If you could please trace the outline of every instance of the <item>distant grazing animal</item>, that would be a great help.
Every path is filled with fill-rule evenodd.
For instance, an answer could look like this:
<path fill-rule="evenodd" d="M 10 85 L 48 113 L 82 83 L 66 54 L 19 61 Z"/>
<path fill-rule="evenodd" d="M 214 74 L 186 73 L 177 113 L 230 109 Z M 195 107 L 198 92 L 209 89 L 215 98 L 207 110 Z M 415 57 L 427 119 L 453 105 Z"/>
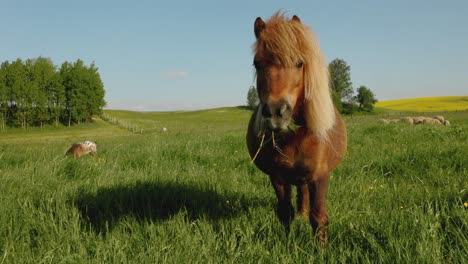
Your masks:
<path fill-rule="evenodd" d="M 426 118 L 427 117 L 421 116 L 416 116 L 418 117 L 413 117 L 413 123 L 416 124 L 422 124 L 423 122 Z"/>
<path fill-rule="evenodd" d="M 401 122 L 405 123 L 412 124 L 414 123 L 413 118 L 409 117 L 402 117 L 401 120 Z"/>
<path fill-rule="evenodd" d="M 427 118 L 423 120 L 423 124 L 428 124 L 443 125 L 443 123 L 437 119 L 429 118 Z"/>
<path fill-rule="evenodd" d="M 291 185 L 297 186 L 297 208 L 300 215 L 309 220 L 321 244 L 325 244 L 327 239 L 328 217 L 325 201 L 330 172 L 337 166 L 344 157 L 347 147 L 347 135 L 344 122 L 336 110 L 330 95 L 329 78 L 327 63 L 319 47 L 318 42 L 311 29 L 294 16 L 290 19 L 277 12 L 266 23 L 259 17 L 255 20 L 254 29 L 256 40 L 254 47 L 254 65 L 256 69 L 257 90 L 259 98 L 259 103 L 250 119 L 246 137 L 248 149 L 252 160 L 261 171 L 268 174 L 278 200 L 277 213 L 279 220 L 288 230 L 294 215 L 294 209 L 291 203 Z"/>
<path fill-rule="evenodd" d="M 390 120 L 386 119 L 379 119 L 379 122 L 385 124 L 389 124 L 390 122 Z"/>
<path fill-rule="evenodd" d="M 444 117 L 440 115 L 436 115 L 438 116 L 434 116 L 433 119 L 437 119 L 438 120 L 442 123 L 446 122 L 445 121 Z"/>
<path fill-rule="evenodd" d="M 442 125 L 442 124 L 447 126 L 451 125 L 449 124 L 451 123 L 442 116 L 435 116 L 434 118 L 422 116 L 418 116 L 414 117 L 403 117 L 399 119 L 379 119 L 378 121 L 385 124 L 403 122 L 403 123 L 416 124 L 429 124 Z"/>
<path fill-rule="evenodd" d="M 381 123 L 385 124 L 396 123 L 400 122 L 400 120 L 398 119 L 379 119 L 378 121 Z"/>
<path fill-rule="evenodd" d="M 163 127 L 162 130 L 162 132 L 167 132 L 167 128 L 165 127 Z"/>
<path fill-rule="evenodd" d="M 83 142 L 71 144 L 73 145 L 67 150 L 66 155 L 70 155 L 77 159 L 84 155 L 89 154 L 94 155 L 97 151 L 97 146 L 95 142 L 89 141 L 85 141 Z"/>
<path fill-rule="evenodd" d="M 439 115 L 432 118 L 430 117 L 419 116 L 417 117 L 413 117 L 414 123 L 415 124 L 427 124 L 444 125 L 449 126 L 450 124 L 451 123 L 442 116 Z"/>

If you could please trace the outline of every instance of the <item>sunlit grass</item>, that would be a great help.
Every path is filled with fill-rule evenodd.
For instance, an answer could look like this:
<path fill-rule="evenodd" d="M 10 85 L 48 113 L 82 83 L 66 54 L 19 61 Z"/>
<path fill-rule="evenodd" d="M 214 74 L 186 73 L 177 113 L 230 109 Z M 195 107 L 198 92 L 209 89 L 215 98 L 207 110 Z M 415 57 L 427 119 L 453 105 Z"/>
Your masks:
<path fill-rule="evenodd" d="M 468 186 L 466 182 L 468 171 L 466 160 L 468 153 L 468 112 L 446 114 L 453 124 L 449 127 L 413 126 L 405 124 L 382 125 L 377 122 L 378 116 L 346 117 L 349 147 L 345 161 L 332 173 L 327 202 L 330 219 L 329 245 L 323 249 L 316 242 L 308 224 L 299 219 L 293 221 L 291 231 L 288 235 L 275 216 L 275 195 L 267 177 L 252 165 L 245 144 L 245 133 L 250 111 L 234 108 L 192 112 L 144 113 L 121 111 L 105 111 L 110 115 L 146 129 L 143 134 L 133 133 L 100 121 L 83 127 L 37 130 L 28 133 L 5 132 L 0 138 L 0 263 L 154 263 L 421 263 L 462 263 L 468 259 Z M 84 137 L 99 142 L 96 157 L 86 156 L 77 161 L 63 156 L 69 142 Z M 161 127 L 167 127 L 167 132 L 161 132 Z"/>
<path fill-rule="evenodd" d="M 61 127 L 47 126 L 42 128 L 38 127 L 31 127 L 26 129 L 20 128 L 5 128 L 4 130 L 0 130 L 0 144 L 20 144 L 46 142 L 55 142 L 59 141 L 71 143 L 74 141 L 81 141 L 93 138 L 97 140 L 104 138 L 129 135 L 130 133 L 124 129 L 122 129 L 105 122 L 99 118 L 94 118 L 93 123 L 84 123 L 70 127 L 60 126 Z"/>

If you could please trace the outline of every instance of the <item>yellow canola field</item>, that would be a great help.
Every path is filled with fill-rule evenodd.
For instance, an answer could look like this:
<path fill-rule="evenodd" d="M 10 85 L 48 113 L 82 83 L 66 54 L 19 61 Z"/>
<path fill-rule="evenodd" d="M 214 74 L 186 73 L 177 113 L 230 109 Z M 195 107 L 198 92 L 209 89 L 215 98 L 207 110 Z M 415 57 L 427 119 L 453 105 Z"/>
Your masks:
<path fill-rule="evenodd" d="M 440 97 L 436 97 L 414 98 L 384 101 L 376 103 L 376 107 L 380 108 L 403 111 L 430 112 L 462 111 L 468 111 L 468 96 L 442 96 Z"/>

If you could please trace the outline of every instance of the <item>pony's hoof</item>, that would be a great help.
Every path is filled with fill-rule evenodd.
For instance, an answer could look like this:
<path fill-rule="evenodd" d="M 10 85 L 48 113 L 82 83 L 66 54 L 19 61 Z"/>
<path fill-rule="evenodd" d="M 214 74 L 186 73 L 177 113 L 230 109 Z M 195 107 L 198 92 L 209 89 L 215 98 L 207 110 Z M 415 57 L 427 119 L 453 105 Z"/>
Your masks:
<path fill-rule="evenodd" d="M 328 234 L 327 229 L 322 227 L 323 228 L 319 228 L 319 229 L 316 236 L 318 240 L 321 247 L 325 247 L 327 245 L 328 239 Z"/>
<path fill-rule="evenodd" d="M 310 218 L 309 217 L 309 212 L 307 211 L 299 211 L 297 215 L 297 219 L 300 219 L 298 220 L 309 222 Z"/>

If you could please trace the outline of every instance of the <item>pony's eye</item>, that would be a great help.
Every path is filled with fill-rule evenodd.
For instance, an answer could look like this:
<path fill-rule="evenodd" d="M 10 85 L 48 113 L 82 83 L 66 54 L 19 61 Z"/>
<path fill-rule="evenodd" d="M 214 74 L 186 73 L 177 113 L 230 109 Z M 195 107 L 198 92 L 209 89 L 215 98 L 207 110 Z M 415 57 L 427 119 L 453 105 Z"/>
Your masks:
<path fill-rule="evenodd" d="M 254 60 L 253 62 L 253 66 L 257 69 L 259 68 L 259 65 L 258 61 Z"/>
<path fill-rule="evenodd" d="M 303 62 L 301 61 L 299 61 L 296 65 L 297 68 L 301 68 L 303 66 Z"/>

